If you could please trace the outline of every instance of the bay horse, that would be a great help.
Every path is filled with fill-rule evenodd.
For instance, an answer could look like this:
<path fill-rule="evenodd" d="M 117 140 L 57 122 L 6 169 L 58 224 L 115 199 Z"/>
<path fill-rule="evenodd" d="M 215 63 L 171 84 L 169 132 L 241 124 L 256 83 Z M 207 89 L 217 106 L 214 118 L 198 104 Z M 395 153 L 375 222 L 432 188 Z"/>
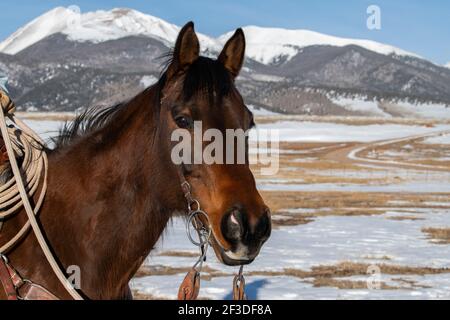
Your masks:
<path fill-rule="evenodd" d="M 250 129 L 254 124 L 252 114 L 245 105 L 235 85 L 235 80 L 244 64 L 245 38 L 242 30 L 238 29 L 225 45 L 217 60 L 200 56 L 199 43 L 193 23 L 189 22 L 180 31 L 169 63 L 158 82 L 125 103 L 109 108 L 88 111 L 62 130 L 54 148 L 48 151 L 49 166 L 47 194 L 38 218 L 48 242 L 62 269 L 75 265 L 81 269 L 81 287 L 78 292 L 88 299 L 132 299 L 129 282 L 155 245 L 172 217 L 186 214 L 186 203 L 177 173 L 180 169 L 183 176 L 191 186 L 193 194 L 208 215 L 212 233 L 210 241 L 219 261 L 227 265 L 244 265 L 253 261 L 271 232 L 270 212 L 257 190 L 254 178 L 248 164 L 187 164 L 175 165 L 171 160 L 171 134 L 177 127 L 192 131 L 192 121 L 201 121 L 204 129 L 215 128 L 223 132 L 227 129 Z M 63 300 L 70 297 L 50 268 L 33 234 L 29 233 L 8 255 L 9 260 L 22 276 L 42 286 Z M 0 238 L 0 245 L 10 239 L 27 220 L 23 211 L 4 222 Z"/>

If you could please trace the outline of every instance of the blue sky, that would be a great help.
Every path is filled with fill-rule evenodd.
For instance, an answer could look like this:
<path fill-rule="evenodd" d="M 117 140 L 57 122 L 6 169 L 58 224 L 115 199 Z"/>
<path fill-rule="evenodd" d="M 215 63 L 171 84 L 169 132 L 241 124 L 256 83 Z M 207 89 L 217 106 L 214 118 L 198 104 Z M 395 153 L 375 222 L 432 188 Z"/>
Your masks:
<path fill-rule="evenodd" d="M 182 25 L 191 19 L 195 22 L 197 30 L 203 33 L 216 36 L 241 26 L 252 25 L 307 29 L 338 36 L 369 39 L 393 45 L 418 54 L 436 63 L 450 63 L 450 0 L 371 0 L 347 0 L 343 1 L 331 0 L 314 1 L 300 0 L 269 1 L 265 0 L 228 0 L 224 1 L 198 0 L 185 1 L 177 0 L 69 0 L 22 0 L 18 1 L 0 0 L 1 7 L 0 18 L 0 36 L 2 40 L 21 26 L 41 14 L 57 6 L 78 5 L 83 12 L 101 9 L 110 9 L 116 7 L 129 7 L 164 19 L 172 23 Z M 381 8 L 381 30 L 368 30 L 366 26 L 366 8 L 373 3 Z"/>

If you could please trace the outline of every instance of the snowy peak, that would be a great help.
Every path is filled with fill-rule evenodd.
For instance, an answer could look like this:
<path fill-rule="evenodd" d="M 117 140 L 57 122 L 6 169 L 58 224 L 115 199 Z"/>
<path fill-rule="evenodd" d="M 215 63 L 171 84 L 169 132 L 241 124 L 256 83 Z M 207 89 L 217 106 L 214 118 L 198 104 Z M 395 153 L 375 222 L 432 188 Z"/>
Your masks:
<path fill-rule="evenodd" d="M 144 35 L 157 38 L 169 42 L 175 41 L 179 29 L 176 25 L 170 24 L 158 18 L 148 15 L 143 14 L 137 11 L 129 9 L 114 9 L 110 11 L 98 11 L 81 14 L 78 19 L 64 29 L 62 33 L 68 35 L 70 40 L 81 41 L 102 42 L 122 38 L 131 35 Z"/>
<path fill-rule="evenodd" d="M 399 55 L 405 55 L 419 57 L 416 55 L 392 46 L 369 40 L 351 39 L 343 38 L 327 35 L 312 31 L 306 30 L 292 30 L 280 28 L 265 28 L 254 26 L 248 26 L 243 28 L 246 37 L 247 47 L 247 56 L 264 64 L 270 64 L 282 58 L 289 60 L 300 52 L 301 48 L 316 45 L 327 45 L 340 47 L 350 45 L 356 45 L 375 52 L 386 55 L 394 54 Z M 232 31 L 219 37 L 219 42 L 224 43 L 232 35 Z"/>
<path fill-rule="evenodd" d="M 61 33 L 67 35 L 69 40 L 82 42 L 87 41 L 96 43 L 118 39 L 128 36 L 142 35 L 158 39 L 168 44 L 173 45 L 179 32 L 180 28 L 161 19 L 131 9 L 119 8 L 108 11 L 101 10 L 93 12 L 89 12 L 81 14 L 75 10 L 67 8 L 58 7 L 40 16 L 21 28 L 0 44 L 0 52 L 11 54 L 15 54 L 41 40 L 55 33 Z M 216 48 L 216 41 L 202 34 L 198 34 L 201 42 L 209 48 Z"/>
<path fill-rule="evenodd" d="M 66 8 L 58 7 L 35 19 L 19 29 L 4 41 L 0 43 L 0 52 L 11 54 L 15 54 L 50 35 L 60 32 L 66 28 L 68 22 L 76 18 L 76 13 Z"/>

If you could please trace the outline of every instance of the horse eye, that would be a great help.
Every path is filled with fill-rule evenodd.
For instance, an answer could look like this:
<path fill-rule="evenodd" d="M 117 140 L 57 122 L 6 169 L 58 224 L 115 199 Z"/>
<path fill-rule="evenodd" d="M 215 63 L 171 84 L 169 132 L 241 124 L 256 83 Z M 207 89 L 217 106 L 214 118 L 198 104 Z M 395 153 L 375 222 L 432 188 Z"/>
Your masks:
<path fill-rule="evenodd" d="M 187 129 L 192 127 L 192 119 L 188 117 L 184 116 L 179 116 L 175 118 L 175 121 L 178 127 L 181 128 Z"/>

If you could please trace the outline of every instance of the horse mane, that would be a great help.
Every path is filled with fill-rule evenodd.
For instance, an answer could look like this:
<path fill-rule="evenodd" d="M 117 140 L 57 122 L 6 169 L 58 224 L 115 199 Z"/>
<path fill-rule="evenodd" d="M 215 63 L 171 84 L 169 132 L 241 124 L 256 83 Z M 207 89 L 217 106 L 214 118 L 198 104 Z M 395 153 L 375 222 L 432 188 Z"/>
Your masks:
<path fill-rule="evenodd" d="M 117 114 L 121 110 L 128 104 L 126 103 L 120 103 L 115 105 L 107 107 L 100 107 L 98 106 L 87 109 L 78 115 L 76 117 L 73 121 L 67 121 L 59 131 L 58 135 L 51 139 L 54 146 L 53 150 L 55 150 L 69 145 L 74 141 L 89 133 L 93 132 L 102 128 L 108 124 Z"/>
<path fill-rule="evenodd" d="M 183 86 L 183 98 L 186 102 L 195 95 L 201 95 L 207 98 L 212 105 L 215 101 L 219 101 L 231 91 L 233 84 L 231 75 L 219 61 L 209 58 L 200 56 L 185 72 L 185 76 Z M 121 103 L 107 107 L 95 107 L 89 108 L 81 113 L 72 121 L 67 121 L 59 131 L 58 135 L 50 140 L 54 146 L 53 151 L 69 145 L 74 141 L 90 133 L 103 128 L 113 121 L 113 120 L 130 102 L 123 102 Z M 167 80 L 167 69 L 172 61 L 171 54 L 167 54 L 167 60 L 164 64 L 163 70 L 160 78 L 157 83 L 146 89 L 149 90 L 157 85 L 158 88 L 158 98 Z"/>

